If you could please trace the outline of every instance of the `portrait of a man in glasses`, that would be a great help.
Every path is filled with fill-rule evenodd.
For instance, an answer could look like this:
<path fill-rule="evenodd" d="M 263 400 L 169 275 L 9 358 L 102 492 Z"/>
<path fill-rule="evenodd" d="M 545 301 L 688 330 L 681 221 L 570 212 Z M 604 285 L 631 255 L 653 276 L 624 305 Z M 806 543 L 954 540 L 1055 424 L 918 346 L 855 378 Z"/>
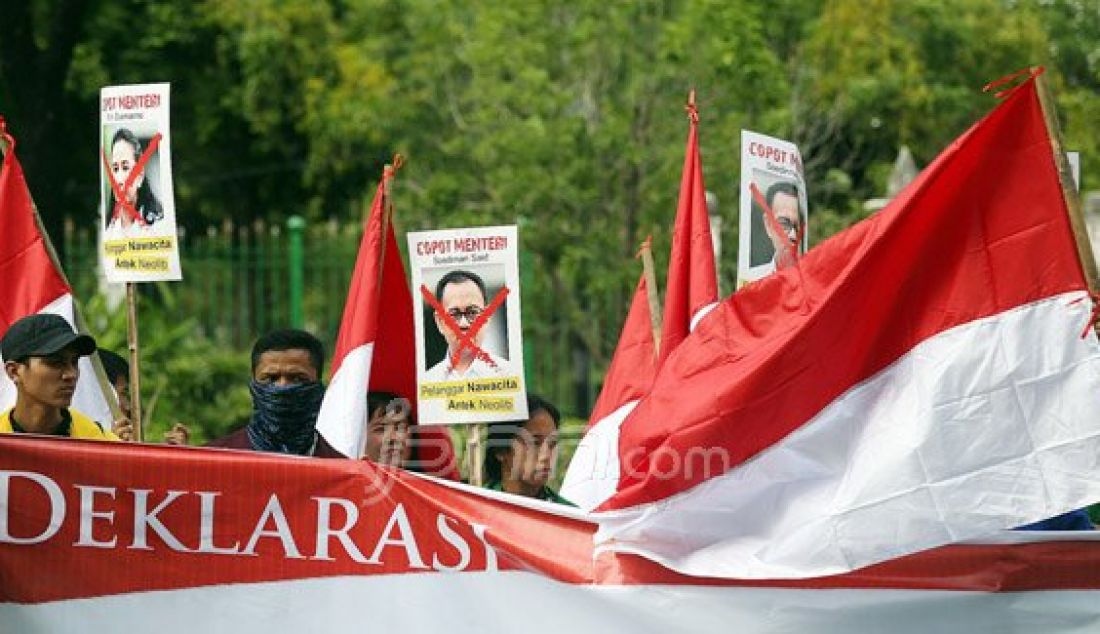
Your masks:
<path fill-rule="evenodd" d="M 444 358 L 429 369 L 425 375 L 425 380 L 430 382 L 502 376 L 508 359 L 483 348 L 487 330 L 484 326 L 471 336 L 469 334 L 474 324 L 486 309 L 489 301 L 485 283 L 479 275 L 467 270 L 452 270 L 442 276 L 436 285 L 436 297 L 454 325 L 438 313 L 434 314 L 435 324 L 448 345 Z M 464 339 L 470 341 L 474 346 L 461 344 Z M 503 305 L 500 310 L 503 317 L 504 311 Z"/>
<path fill-rule="evenodd" d="M 776 271 L 782 269 L 794 262 L 796 252 L 800 252 L 802 246 L 798 243 L 804 220 L 799 197 L 798 186 L 792 181 L 777 181 L 768 187 L 764 195 L 765 200 L 775 217 L 774 226 L 764 215 L 764 210 L 754 203 L 753 208 L 753 230 L 750 266 L 758 266 L 770 262 L 774 263 Z"/>

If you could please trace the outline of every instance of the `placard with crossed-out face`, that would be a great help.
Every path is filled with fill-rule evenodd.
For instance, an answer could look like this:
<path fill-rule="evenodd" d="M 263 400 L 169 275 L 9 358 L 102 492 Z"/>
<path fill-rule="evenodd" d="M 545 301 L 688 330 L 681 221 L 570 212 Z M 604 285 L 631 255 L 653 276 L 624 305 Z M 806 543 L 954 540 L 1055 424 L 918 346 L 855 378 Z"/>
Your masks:
<path fill-rule="evenodd" d="M 169 84 L 163 83 L 104 87 L 101 91 L 100 145 L 99 159 L 101 179 L 100 224 L 100 258 L 109 283 L 181 280 L 171 166 L 171 141 L 169 127 Z"/>
<path fill-rule="evenodd" d="M 777 270 L 793 265 L 807 248 L 808 203 L 803 168 L 798 147 L 792 143 L 742 129 L 741 146 L 740 213 L 738 259 L 738 285 L 759 279 Z"/>
<path fill-rule="evenodd" d="M 514 420 L 527 417 L 524 379 L 516 226 L 499 226 L 408 233 L 417 347 L 419 424 L 475 423 Z"/>

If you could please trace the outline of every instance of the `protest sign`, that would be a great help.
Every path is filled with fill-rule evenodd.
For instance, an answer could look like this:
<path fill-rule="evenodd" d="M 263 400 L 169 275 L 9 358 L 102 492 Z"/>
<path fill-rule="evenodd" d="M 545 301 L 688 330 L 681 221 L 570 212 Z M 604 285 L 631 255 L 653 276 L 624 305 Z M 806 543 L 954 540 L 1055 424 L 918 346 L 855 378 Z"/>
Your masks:
<path fill-rule="evenodd" d="M 739 228 L 738 273 L 739 284 L 759 279 L 789 264 L 807 249 L 808 239 L 806 228 L 808 207 L 802 160 L 797 146 L 792 143 L 742 129 L 741 148 L 740 221 Z"/>
<path fill-rule="evenodd" d="M 420 424 L 473 423 L 514 420 L 527 416 L 524 382 L 516 226 L 498 226 L 408 233 L 414 304 L 419 418 Z"/>
<path fill-rule="evenodd" d="M 104 87 L 101 91 L 100 144 L 101 201 L 100 227 L 102 234 L 100 257 L 107 280 L 114 283 L 181 280 L 172 178 L 169 118 L 169 84 L 163 83 Z"/>

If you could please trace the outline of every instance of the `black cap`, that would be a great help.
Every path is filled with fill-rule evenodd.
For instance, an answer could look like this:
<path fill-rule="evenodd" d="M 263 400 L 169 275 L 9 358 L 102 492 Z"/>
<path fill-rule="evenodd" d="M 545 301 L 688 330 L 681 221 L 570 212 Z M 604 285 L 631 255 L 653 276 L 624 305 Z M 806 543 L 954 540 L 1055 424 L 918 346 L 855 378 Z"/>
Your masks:
<path fill-rule="evenodd" d="M 96 342 L 91 336 L 77 333 L 64 318 L 53 314 L 35 314 L 18 319 L 7 331 L 0 340 L 0 355 L 7 361 L 19 360 L 31 356 L 45 356 L 53 354 L 72 346 L 81 357 L 89 355 L 96 351 Z"/>

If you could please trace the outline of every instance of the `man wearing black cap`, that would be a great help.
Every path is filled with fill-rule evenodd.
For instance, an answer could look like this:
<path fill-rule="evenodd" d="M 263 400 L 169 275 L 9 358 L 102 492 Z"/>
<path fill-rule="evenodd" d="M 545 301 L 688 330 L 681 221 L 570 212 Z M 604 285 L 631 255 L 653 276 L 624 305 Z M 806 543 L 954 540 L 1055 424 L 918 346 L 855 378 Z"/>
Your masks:
<path fill-rule="evenodd" d="M 69 408 L 79 376 L 78 362 L 80 357 L 92 354 L 97 349 L 93 337 L 76 333 L 62 317 L 50 314 L 37 314 L 22 318 L 14 323 L 0 340 L 0 356 L 4 357 L 4 371 L 17 388 L 16 406 L 0 415 L 0 433 L 27 433 L 106 440 L 118 440 L 117 436 L 86 416 Z"/>

